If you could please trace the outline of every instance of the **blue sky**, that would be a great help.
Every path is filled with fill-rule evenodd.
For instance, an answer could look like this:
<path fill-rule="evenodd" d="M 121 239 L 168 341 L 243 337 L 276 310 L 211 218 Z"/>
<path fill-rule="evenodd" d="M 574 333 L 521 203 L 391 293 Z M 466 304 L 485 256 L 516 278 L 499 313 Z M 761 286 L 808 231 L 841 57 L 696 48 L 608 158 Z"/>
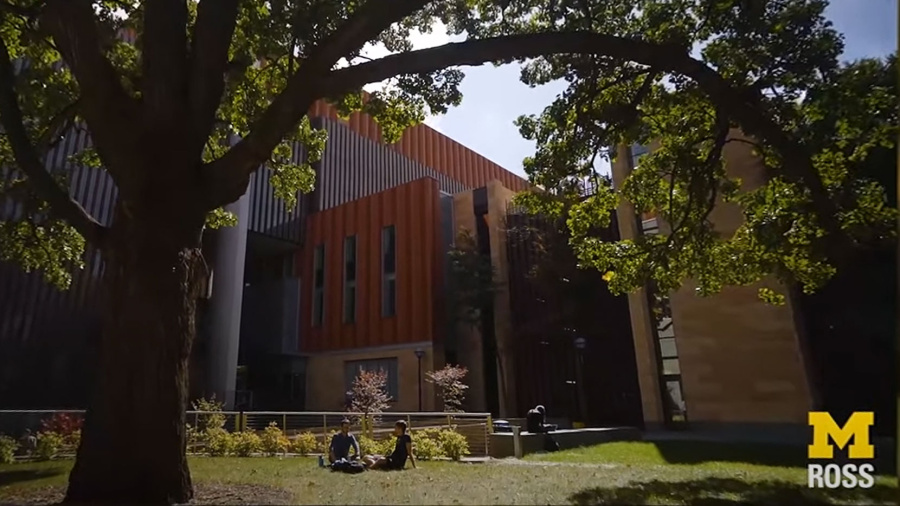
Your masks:
<path fill-rule="evenodd" d="M 521 166 L 522 159 L 533 153 L 534 143 L 522 139 L 512 121 L 521 114 L 539 113 L 563 88 L 562 84 L 552 84 L 532 89 L 519 82 L 519 65 L 507 65 L 499 68 L 491 66 L 471 67 L 464 69 L 466 77 L 460 88 L 464 96 L 462 104 L 442 116 L 428 118 L 427 123 L 454 139 L 511 171 L 524 176 Z M 897 0 L 833 0 L 826 14 L 845 37 L 845 59 L 855 59 L 866 56 L 883 56 L 896 50 L 898 38 L 897 31 Z M 438 45 L 450 41 L 440 29 L 434 33 L 420 36 L 414 41 L 417 48 Z"/>

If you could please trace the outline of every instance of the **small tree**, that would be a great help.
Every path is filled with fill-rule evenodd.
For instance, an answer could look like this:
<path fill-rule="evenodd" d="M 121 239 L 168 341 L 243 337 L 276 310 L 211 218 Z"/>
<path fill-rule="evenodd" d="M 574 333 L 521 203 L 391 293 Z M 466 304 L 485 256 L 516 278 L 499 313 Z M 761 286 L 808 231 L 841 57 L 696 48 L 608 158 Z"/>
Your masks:
<path fill-rule="evenodd" d="M 364 432 L 371 415 L 377 415 L 388 408 L 392 399 L 387 391 L 387 374 L 383 369 L 376 371 L 361 370 L 352 383 L 351 390 L 347 393 L 350 398 L 350 412 L 362 413 L 361 422 Z M 374 421 L 374 417 L 370 418 Z"/>
<path fill-rule="evenodd" d="M 468 372 L 467 368 L 456 365 L 449 364 L 439 370 L 426 373 L 426 380 L 435 385 L 443 402 L 445 412 L 462 412 L 462 406 L 466 391 L 469 386 L 462 382 Z"/>

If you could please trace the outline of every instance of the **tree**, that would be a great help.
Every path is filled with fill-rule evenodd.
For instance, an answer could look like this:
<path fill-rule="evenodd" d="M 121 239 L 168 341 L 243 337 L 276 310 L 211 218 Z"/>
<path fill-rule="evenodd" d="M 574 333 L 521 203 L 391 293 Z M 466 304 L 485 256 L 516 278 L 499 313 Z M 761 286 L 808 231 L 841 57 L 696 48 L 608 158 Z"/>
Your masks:
<path fill-rule="evenodd" d="M 462 407 L 466 391 L 469 386 L 462 382 L 468 372 L 467 368 L 456 365 L 448 364 L 442 369 L 435 371 L 430 371 L 426 373 L 426 380 L 436 386 L 444 405 L 444 411 L 451 412 L 463 412 Z"/>
<path fill-rule="evenodd" d="M 649 275 L 667 289 L 689 274 L 710 291 L 723 284 L 742 284 L 766 271 L 797 278 L 811 290 L 829 275 L 827 257 L 866 239 L 880 239 L 896 213 L 882 205 L 884 189 L 855 173 L 855 166 L 880 146 L 892 146 L 896 128 L 894 59 L 839 66 L 840 38 L 822 18 L 825 0 L 641 0 L 553 0 L 369 0 L 362 2 L 135 0 L 3 0 L 0 4 L 0 164 L 16 169 L 0 191 L 22 204 L 0 227 L 1 254 L 65 287 L 87 244 L 102 252 L 108 304 L 100 348 L 98 377 L 66 499 L 84 502 L 186 502 L 192 495 L 184 435 L 188 358 L 195 334 L 196 307 L 209 275 L 200 247 L 204 228 L 234 222 L 221 208 L 245 193 L 251 174 L 265 164 L 277 194 L 288 203 L 313 186 L 312 164 L 323 153 L 324 133 L 311 128 L 305 115 L 317 98 L 331 99 L 345 112 L 362 109 L 376 118 L 389 141 L 397 140 L 404 128 L 459 103 L 460 66 L 534 59 L 522 74 L 529 85 L 564 78 L 571 86 L 540 118 L 521 119 L 522 134 L 538 141 L 538 153 L 526 163 L 532 182 L 552 190 L 593 171 L 592 161 L 618 142 L 661 138 L 663 148 L 650 156 L 620 192 L 641 209 L 652 208 L 676 222 L 676 231 L 662 243 L 626 243 L 615 249 L 581 238 L 586 224 L 605 221 L 620 194 L 606 191 L 573 206 L 568 218 L 581 261 L 615 273 L 610 286 L 627 290 Z M 731 125 L 738 126 L 758 144 L 775 176 L 762 190 L 739 197 L 750 219 L 733 240 L 719 241 L 706 226 L 700 201 L 717 191 L 736 199 L 735 182 L 724 179 L 719 152 Z M 87 129 L 94 148 L 78 154 L 77 163 L 101 164 L 116 183 L 119 197 L 111 224 L 101 223 L 66 193 L 64 172 L 47 167 L 46 152 L 75 128 Z M 468 41 L 413 52 L 408 38 L 412 28 L 427 30 L 437 18 Z M 368 62 L 359 56 L 364 44 L 377 41 L 400 53 Z M 363 99 L 361 86 L 389 79 L 392 85 Z M 290 163 L 291 144 L 302 143 L 308 155 L 303 164 Z M 734 273 L 722 267 L 737 258 L 748 266 Z M 125 28 L 135 35 L 133 44 L 118 37 Z M 145 427 L 137 441 L 130 429 Z"/>
<path fill-rule="evenodd" d="M 349 408 L 351 412 L 362 414 L 361 423 L 365 427 L 372 420 L 371 416 L 379 414 L 390 407 L 391 398 L 387 391 L 387 373 L 383 370 L 374 371 L 366 370 L 360 370 L 352 384 L 351 390 L 347 392 L 351 402 Z"/>

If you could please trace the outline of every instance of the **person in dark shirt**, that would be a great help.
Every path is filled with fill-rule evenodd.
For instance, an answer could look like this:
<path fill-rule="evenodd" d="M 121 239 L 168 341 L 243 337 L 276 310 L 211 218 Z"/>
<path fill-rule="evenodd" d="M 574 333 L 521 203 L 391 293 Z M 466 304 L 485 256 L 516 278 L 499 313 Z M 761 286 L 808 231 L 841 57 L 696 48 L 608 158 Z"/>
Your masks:
<path fill-rule="evenodd" d="M 412 441 L 411 437 L 407 432 L 407 423 L 402 420 L 395 423 L 394 435 L 397 439 L 393 452 L 386 456 L 368 456 L 363 459 L 368 467 L 372 469 L 395 470 L 405 469 L 407 459 L 412 463 L 412 467 L 416 469 L 416 464 L 412 448 Z"/>
<path fill-rule="evenodd" d="M 530 433 L 541 433 L 546 432 L 545 421 L 545 409 L 543 405 L 539 405 L 528 411 L 526 415 L 526 430 Z"/>
<path fill-rule="evenodd" d="M 349 433 L 350 425 L 350 420 L 344 419 L 341 423 L 340 432 L 334 435 L 331 441 L 329 451 L 329 462 L 332 463 L 342 459 L 349 459 L 351 447 L 354 451 L 354 457 L 357 458 L 361 457 L 359 444 L 354 436 Z"/>

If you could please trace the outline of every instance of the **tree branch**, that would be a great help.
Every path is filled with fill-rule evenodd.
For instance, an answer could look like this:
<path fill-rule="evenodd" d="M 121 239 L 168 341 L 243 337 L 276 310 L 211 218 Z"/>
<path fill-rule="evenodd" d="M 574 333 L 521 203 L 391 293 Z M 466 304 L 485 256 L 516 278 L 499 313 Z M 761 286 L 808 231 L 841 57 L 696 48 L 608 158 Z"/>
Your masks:
<path fill-rule="evenodd" d="M 43 134 L 36 143 L 38 152 L 46 152 L 55 145 L 53 138 L 63 134 L 70 124 L 76 118 L 79 102 L 80 101 L 76 100 L 66 106 L 52 118 Z"/>
<path fill-rule="evenodd" d="M 178 118 L 188 106 L 184 101 L 184 94 L 187 77 L 187 9 L 186 0 L 155 0 L 144 3 L 144 22 L 143 45 L 141 57 L 143 70 L 142 77 L 142 101 L 145 116 L 153 127 L 166 129 L 179 124 Z"/>
<path fill-rule="evenodd" d="M 194 29 L 190 59 L 189 90 L 190 106 L 190 139 L 189 149 L 201 153 L 204 145 L 215 123 L 215 116 L 225 88 L 225 75 L 229 66 L 228 52 L 235 28 L 238 14 L 239 0 L 211 0 L 199 2 L 197 17 Z"/>
<path fill-rule="evenodd" d="M 51 213 L 66 221 L 82 234 L 87 241 L 99 247 L 103 247 L 103 240 L 107 229 L 98 222 L 54 180 L 51 174 L 46 170 L 29 138 L 24 126 L 23 117 L 15 90 L 15 75 L 6 42 L 0 37 L 0 123 L 10 143 L 17 165 L 28 177 L 28 183 L 39 196 L 50 204 Z"/>
<path fill-rule="evenodd" d="M 679 46 L 649 43 L 644 41 L 608 35 L 582 32 L 558 32 L 508 36 L 452 43 L 432 48 L 390 55 L 374 61 L 332 71 L 328 76 L 320 80 L 314 95 L 337 94 L 349 92 L 371 82 L 379 82 L 398 75 L 427 73 L 453 66 L 477 66 L 489 62 L 531 58 L 552 54 L 575 54 L 592 53 L 630 61 L 652 67 L 658 70 L 680 74 L 692 78 L 726 115 L 736 120 L 745 134 L 766 141 L 783 157 L 782 171 L 789 180 L 804 184 L 810 190 L 813 207 L 825 229 L 834 237 L 845 237 L 836 218 L 837 211 L 812 163 L 811 156 L 806 147 L 767 116 L 758 93 L 749 93 L 735 88 L 714 70 L 704 63 L 693 58 Z"/>
<path fill-rule="evenodd" d="M 270 153 L 307 112 L 317 98 L 316 78 L 325 75 L 343 57 L 361 48 L 395 23 L 412 14 L 426 5 L 431 0 L 368 0 L 346 22 L 318 44 L 289 79 L 285 88 L 272 102 L 252 127 L 250 133 L 240 141 L 221 158 L 204 167 L 204 176 L 210 183 L 209 207 L 215 208 L 238 199 L 246 190 L 250 174 L 269 157 Z"/>
<path fill-rule="evenodd" d="M 49 0 L 42 17 L 42 25 L 52 36 L 65 62 L 79 84 L 80 98 L 79 112 L 88 125 L 92 138 L 106 169 L 115 178 L 121 192 L 129 192 L 130 188 L 121 176 L 123 170 L 133 163 L 133 154 L 138 145 L 138 103 L 124 90 L 115 69 L 102 53 L 91 2 L 87 0 Z"/>

